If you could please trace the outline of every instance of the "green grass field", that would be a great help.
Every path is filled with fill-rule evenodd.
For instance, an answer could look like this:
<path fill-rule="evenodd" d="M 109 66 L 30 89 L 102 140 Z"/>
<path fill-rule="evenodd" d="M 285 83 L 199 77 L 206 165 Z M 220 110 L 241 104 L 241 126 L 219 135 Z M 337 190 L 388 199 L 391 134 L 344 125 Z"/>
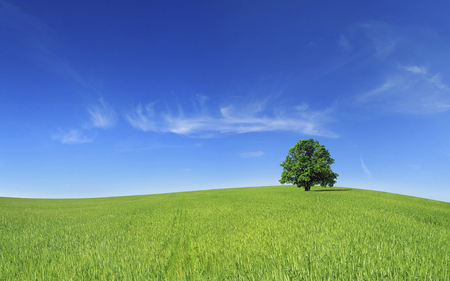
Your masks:
<path fill-rule="evenodd" d="M 0 198 L 0 280 L 243 280 L 450 280 L 450 203 L 372 191 L 342 188 L 323 189 L 318 187 L 307 193 L 293 186 L 212 190 L 141 196 L 86 199 L 32 199 Z"/>

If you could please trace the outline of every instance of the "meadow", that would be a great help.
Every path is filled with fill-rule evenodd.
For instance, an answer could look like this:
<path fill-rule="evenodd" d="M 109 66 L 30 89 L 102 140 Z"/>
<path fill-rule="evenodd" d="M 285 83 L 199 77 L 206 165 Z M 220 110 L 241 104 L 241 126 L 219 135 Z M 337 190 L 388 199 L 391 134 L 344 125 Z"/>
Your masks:
<path fill-rule="evenodd" d="M 83 199 L 34 199 L 0 198 L 0 280 L 297 280 L 450 280 L 450 203 L 374 191 L 344 188 L 314 188 L 309 193 L 291 186 L 225 189 L 139 196 Z"/>

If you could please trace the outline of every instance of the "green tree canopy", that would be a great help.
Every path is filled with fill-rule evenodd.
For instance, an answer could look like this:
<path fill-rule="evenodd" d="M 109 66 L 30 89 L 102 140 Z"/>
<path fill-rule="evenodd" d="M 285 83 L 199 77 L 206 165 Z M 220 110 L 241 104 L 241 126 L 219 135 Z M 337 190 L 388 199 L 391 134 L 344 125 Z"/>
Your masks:
<path fill-rule="evenodd" d="M 286 158 L 282 164 L 280 164 L 284 169 L 282 173 L 280 183 L 282 184 L 291 183 L 299 187 L 304 187 L 305 191 L 309 191 L 312 186 L 317 185 L 333 187 L 339 174 L 333 172 L 330 167 L 335 161 L 330 155 L 329 151 L 325 147 L 324 145 L 320 145 L 318 141 L 313 139 L 309 139 L 307 140 L 299 140 L 294 146 L 289 149 L 289 152 Z"/>

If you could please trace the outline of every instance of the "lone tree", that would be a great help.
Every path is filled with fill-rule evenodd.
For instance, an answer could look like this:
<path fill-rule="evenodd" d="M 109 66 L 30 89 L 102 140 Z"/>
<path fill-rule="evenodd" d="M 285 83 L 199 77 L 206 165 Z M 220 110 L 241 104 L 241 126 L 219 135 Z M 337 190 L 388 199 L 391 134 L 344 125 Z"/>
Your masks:
<path fill-rule="evenodd" d="M 307 140 L 299 140 L 294 146 L 289 149 L 289 152 L 286 158 L 282 164 L 280 164 L 284 169 L 282 173 L 280 183 L 282 184 L 291 183 L 299 187 L 304 187 L 305 191 L 309 191 L 311 187 L 318 184 L 331 187 L 336 183 L 337 173 L 332 172 L 330 165 L 335 162 L 333 158 L 331 158 L 328 150 L 316 140 L 309 139 Z"/>

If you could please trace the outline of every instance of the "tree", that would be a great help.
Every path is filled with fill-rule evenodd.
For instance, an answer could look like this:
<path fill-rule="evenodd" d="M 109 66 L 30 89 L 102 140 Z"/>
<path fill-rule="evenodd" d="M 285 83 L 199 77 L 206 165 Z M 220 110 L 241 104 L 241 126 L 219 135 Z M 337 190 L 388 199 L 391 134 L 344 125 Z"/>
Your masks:
<path fill-rule="evenodd" d="M 333 172 L 330 167 L 335 161 L 330 155 L 328 150 L 316 140 L 310 139 L 306 140 L 299 140 L 294 146 L 289 149 L 289 152 L 286 158 L 282 164 L 280 164 L 284 169 L 282 173 L 280 183 L 282 184 L 291 183 L 299 187 L 304 187 L 305 191 L 309 191 L 311 187 L 318 184 L 331 187 L 335 184 L 338 174 Z"/>

